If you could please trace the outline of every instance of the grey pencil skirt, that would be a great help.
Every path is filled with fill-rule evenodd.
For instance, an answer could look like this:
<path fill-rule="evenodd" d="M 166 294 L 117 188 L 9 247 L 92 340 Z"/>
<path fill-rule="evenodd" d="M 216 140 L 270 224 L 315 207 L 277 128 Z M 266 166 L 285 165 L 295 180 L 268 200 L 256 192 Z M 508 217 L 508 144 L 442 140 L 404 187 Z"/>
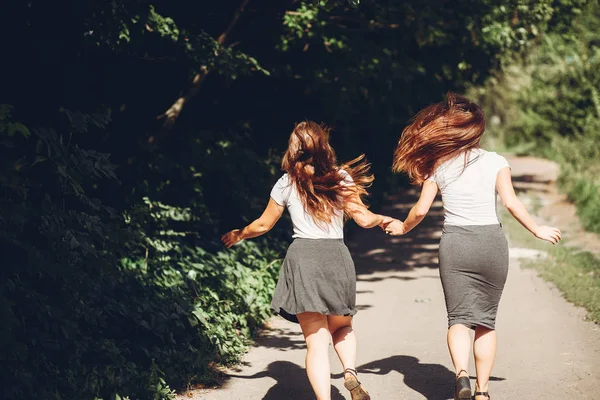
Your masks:
<path fill-rule="evenodd" d="M 326 315 L 337 315 L 350 316 L 356 314 L 356 278 L 355 267 L 348 249 L 344 243 L 343 239 L 306 239 L 296 238 L 289 247 L 282 266 L 271 304 L 272 309 L 286 319 L 293 322 L 298 322 L 296 315 L 305 312 L 315 312 Z"/>
<path fill-rule="evenodd" d="M 473 329 L 479 326 L 495 329 L 495 323 L 498 306 L 501 297 L 508 272 L 509 255 L 507 241 L 500 224 L 494 225 L 444 226 L 439 251 L 440 274 L 445 297 L 449 327 L 456 324 L 461 324 Z"/>

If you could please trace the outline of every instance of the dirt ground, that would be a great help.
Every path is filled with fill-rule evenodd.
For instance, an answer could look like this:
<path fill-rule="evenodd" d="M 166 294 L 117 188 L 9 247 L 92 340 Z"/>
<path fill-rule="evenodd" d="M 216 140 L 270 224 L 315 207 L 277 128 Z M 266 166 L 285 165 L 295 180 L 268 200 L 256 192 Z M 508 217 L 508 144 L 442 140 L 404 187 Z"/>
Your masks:
<path fill-rule="evenodd" d="M 405 237 L 388 237 L 378 229 L 358 231 L 346 240 L 356 263 L 358 276 L 357 304 L 360 310 L 355 319 L 355 327 L 359 341 L 358 366 L 360 378 L 374 399 L 419 399 L 442 400 L 452 398 L 454 374 L 445 342 L 447 324 L 442 290 L 437 267 L 437 252 L 442 222 L 441 202 L 436 201 L 430 214 L 422 224 Z M 508 280 L 501 303 L 497 323 L 499 349 L 490 389 L 492 399 L 600 399 L 600 330 L 598 325 L 585 320 L 585 311 L 565 301 L 557 290 L 537 276 L 533 270 L 521 270 L 517 258 L 511 258 Z M 304 371 L 305 344 L 298 326 L 275 316 L 238 368 L 228 370 L 220 388 L 200 389 L 182 393 L 177 399 L 228 400 L 262 399 L 267 400 L 306 400 L 314 398 Z M 560 227 L 572 244 L 600 254 L 600 242 L 597 235 L 584 233 L 576 219 L 574 208 L 558 192 L 554 183 L 558 172 L 556 165 L 543 160 L 528 158 L 509 158 L 517 190 L 538 191 L 542 218 Z M 383 212 L 403 219 L 416 198 L 414 190 L 389 197 Z M 340 364 L 331 348 L 332 376 L 332 399 L 350 399 L 343 386 Z M 515 248 L 511 255 L 518 256 L 524 252 Z"/>

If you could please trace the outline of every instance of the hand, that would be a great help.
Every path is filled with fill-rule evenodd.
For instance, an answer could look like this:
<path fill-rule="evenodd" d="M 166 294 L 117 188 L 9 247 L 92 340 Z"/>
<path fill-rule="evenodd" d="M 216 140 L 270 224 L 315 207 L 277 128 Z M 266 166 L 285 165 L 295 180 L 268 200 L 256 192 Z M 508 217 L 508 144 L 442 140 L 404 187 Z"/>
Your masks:
<path fill-rule="evenodd" d="M 241 236 L 241 231 L 240 229 L 235 229 L 225 234 L 220 238 L 227 248 L 231 247 L 242 240 L 244 239 Z"/>
<path fill-rule="evenodd" d="M 392 222 L 396 219 L 393 218 L 388 216 L 381 216 L 383 217 L 383 221 L 379 224 L 379 227 L 383 230 Z"/>
<path fill-rule="evenodd" d="M 399 236 L 404 234 L 404 224 L 402 221 L 394 219 L 393 221 L 386 226 L 384 230 L 385 230 L 386 234 L 393 236 Z"/>
<path fill-rule="evenodd" d="M 546 226 L 540 226 L 535 230 L 534 235 L 539 239 L 547 241 L 553 244 L 553 245 L 557 243 L 561 240 L 561 232 L 558 228 Z"/>

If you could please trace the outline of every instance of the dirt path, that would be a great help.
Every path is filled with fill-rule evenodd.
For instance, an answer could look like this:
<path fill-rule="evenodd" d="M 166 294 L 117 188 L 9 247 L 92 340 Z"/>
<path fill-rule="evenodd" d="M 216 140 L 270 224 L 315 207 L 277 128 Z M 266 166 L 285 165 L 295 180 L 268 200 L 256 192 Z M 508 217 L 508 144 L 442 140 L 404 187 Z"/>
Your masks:
<path fill-rule="evenodd" d="M 437 201 L 431 213 L 422 225 L 405 237 L 388 237 L 378 230 L 360 231 L 346 240 L 357 264 L 359 313 L 354 321 L 359 341 L 358 367 L 360 378 L 374 399 L 423 399 L 440 400 L 452 398 L 454 374 L 445 343 L 446 319 L 442 290 L 437 269 L 437 250 L 442 220 L 441 202 Z M 494 399 L 599 399 L 600 384 L 600 329 L 596 324 L 584 321 L 585 312 L 566 302 L 557 290 L 536 276 L 534 271 L 520 269 L 518 260 L 511 259 L 509 276 L 498 317 L 499 351 L 490 390 Z M 308 400 L 314 398 L 304 371 L 305 346 L 298 326 L 276 317 L 251 351 L 244 357 L 243 364 L 237 369 L 227 371 L 227 378 L 221 388 L 198 390 L 183 394 L 179 399 L 230 400 L 260 399 L 267 400 Z M 510 159 L 514 174 L 524 190 L 536 184 L 551 197 L 554 177 L 548 165 L 537 164 L 530 159 Z M 383 212 L 404 218 L 417 193 L 412 191 L 390 198 Z M 350 399 L 343 386 L 339 362 L 331 349 L 333 400 Z M 571 220 L 557 218 L 554 222 L 569 232 L 577 232 Z"/>

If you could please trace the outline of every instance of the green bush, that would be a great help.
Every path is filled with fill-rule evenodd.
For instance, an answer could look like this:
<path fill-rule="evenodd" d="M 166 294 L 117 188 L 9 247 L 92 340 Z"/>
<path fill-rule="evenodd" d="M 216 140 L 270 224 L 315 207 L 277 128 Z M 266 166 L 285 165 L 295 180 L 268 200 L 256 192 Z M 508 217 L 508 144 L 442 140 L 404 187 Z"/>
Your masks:
<path fill-rule="evenodd" d="M 243 353 L 252 334 L 270 315 L 269 304 L 278 269 L 277 243 L 243 243 L 228 252 L 206 242 L 210 252 L 197 246 L 189 230 L 199 228 L 202 207 L 174 207 L 147 199 L 121 214 L 92 196 L 95 186 L 116 181 L 115 167 L 104 154 L 80 148 L 77 144 L 78 135 L 105 128 L 109 115 L 77 115 L 78 120 L 87 122 L 63 134 L 47 129 L 30 129 L 12 119 L 10 106 L 0 106 L 0 146 L 11 151 L 1 159 L 0 180 L 4 192 L 0 202 L 0 246 L 3 256 L 3 267 L 0 271 L 0 356 L 3 373 L 3 398 L 84 399 L 102 398 L 167 399 L 174 393 L 169 386 L 180 387 L 210 378 L 212 362 L 228 363 L 236 360 Z"/>
<path fill-rule="evenodd" d="M 555 160 L 561 164 L 560 186 L 577 205 L 579 214 L 586 229 L 600 233 L 600 142 L 600 5 L 594 1 L 573 24 L 572 29 L 562 33 L 555 33 L 545 36 L 538 47 L 521 62 L 517 62 L 479 88 L 473 88 L 470 93 L 485 107 L 489 122 L 487 133 L 489 141 L 518 153 L 532 153 Z"/>
<path fill-rule="evenodd" d="M 577 211 L 586 229 L 600 234 L 600 118 L 594 119 L 590 118 L 582 132 L 568 138 L 557 137 L 553 139 L 552 145 L 547 154 L 561 164 L 561 175 L 558 182 L 561 188 L 577 206 Z"/>

